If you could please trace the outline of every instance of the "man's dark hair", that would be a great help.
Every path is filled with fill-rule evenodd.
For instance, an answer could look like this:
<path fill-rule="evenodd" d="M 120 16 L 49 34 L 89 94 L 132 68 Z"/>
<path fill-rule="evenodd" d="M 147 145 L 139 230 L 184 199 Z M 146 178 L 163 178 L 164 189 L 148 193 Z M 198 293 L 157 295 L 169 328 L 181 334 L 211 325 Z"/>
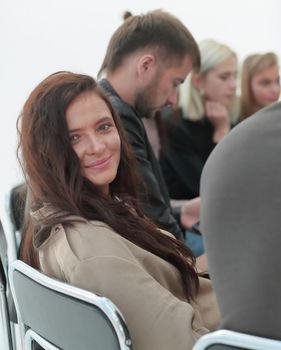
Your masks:
<path fill-rule="evenodd" d="M 200 54 L 198 46 L 192 35 L 182 22 L 174 16 L 161 10 L 155 10 L 146 14 L 128 17 L 118 29 L 114 33 L 108 45 L 106 54 L 98 74 L 99 76 L 104 72 L 112 72 L 123 63 L 124 58 L 142 49 L 147 48 L 155 50 L 162 60 L 180 59 L 189 54 L 193 64 L 193 68 L 197 71 L 200 67 Z"/>

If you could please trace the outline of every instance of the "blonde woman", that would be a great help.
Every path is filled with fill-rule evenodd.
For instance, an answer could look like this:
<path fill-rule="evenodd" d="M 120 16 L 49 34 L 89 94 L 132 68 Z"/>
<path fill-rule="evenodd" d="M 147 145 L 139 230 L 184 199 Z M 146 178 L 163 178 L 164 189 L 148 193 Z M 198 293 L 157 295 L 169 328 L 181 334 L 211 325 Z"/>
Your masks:
<path fill-rule="evenodd" d="M 280 77 L 278 59 L 275 53 L 269 52 L 264 54 L 254 54 L 247 57 L 243 63 L 241 81 L 241 107 L 240 120 L 245 119 L 256 112 L 260 109 L 278 101 L 280 94 Z"/>
<path fill-rule="evenodd" d="M 202 169 L 210 153 L 214 147 L 229 131 L 232 124 L 236 121 L 238 114 L 238 102 L 236 96 L 237 74 L 237 57 L 235 52 L 229 47 L 214 40 L 208 39 L 199 43 L 201 58 L 201 68 L 199 72 L 193 71 L 186 81 L 181 87 L 179 99 L 179 118 L 175 122 L 174 113 L 167 113 L 163 115 L 167 130 L 166 142 L 161 159 L 162 170 L 172 198 L 179 199 L 195 197 L 199 195 L 199 186 Z"/>

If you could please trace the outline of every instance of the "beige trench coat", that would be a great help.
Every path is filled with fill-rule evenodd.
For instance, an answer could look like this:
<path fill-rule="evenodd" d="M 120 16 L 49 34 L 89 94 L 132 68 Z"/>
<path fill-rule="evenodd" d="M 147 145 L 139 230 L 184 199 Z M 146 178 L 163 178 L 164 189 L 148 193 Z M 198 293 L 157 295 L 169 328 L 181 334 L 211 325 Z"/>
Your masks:
<path fill-rule="evenodd" d="M 217 328 L 219 321 L 219 314 L 215 297 L 209 280 L 200 278 L 200 290 L 195 302 L 191 304 L 187 302 L 184 296 L 180 274 L 176 268 L 164 260 L 137 246 L 119 235 L 104 223 L 96 221 L 87 221 L 81 218 L 81 222 L 75 223 L 73 227 L 66 228 L 61 224 L 53 227 L 51 235 L 38 247 L 41 267 L 43 272 L 48 275 L 109 298 L 116 304 L 125 318 L 132 338 L 134 350 L 190 350 L 200 335 Z"/>

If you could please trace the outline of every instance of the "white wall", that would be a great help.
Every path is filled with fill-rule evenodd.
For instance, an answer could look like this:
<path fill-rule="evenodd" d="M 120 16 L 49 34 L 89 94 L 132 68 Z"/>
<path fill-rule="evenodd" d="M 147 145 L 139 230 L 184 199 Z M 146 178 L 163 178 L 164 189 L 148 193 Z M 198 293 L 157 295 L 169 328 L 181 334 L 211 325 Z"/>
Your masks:
<path fill-rule="evenodd" d="M 19 181 L 20 177 L 15 155 L 16 139 L 16 119 L 27 96 L 37 83 L 49 74 L 59 70 L 69 70 L 85 73 L 96 76 L 99 67 L 104 54 L 107 43 L 112 33 L 121 23 L 124 10 L 129 10 L 136 14 L 161 7 L 179 17 L 191 31 L 197 40 L 212 38 L 225 42 L 236 50 L 240 59 L 253 52 L 274 51 L 281 57 L 281 0 L 275 0 L 161 0 L 107 0 L 0 0 L 0 77 L 1 121 L 0 154 L 1 165 L 0 180 L 0 192 L 6 189 L 6 187 Z"/>

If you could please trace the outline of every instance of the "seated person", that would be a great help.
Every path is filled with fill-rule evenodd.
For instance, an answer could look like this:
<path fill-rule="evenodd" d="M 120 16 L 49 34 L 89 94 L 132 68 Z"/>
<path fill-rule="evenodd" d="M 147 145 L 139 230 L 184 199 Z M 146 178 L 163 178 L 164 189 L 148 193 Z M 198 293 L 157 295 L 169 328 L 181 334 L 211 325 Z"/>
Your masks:
<path fill-rule="evenodd" d="M 198 235 L 192 237 L 196 244 L 190 244 L 189 236 L 193 233 L 188 232 L 183 236 L 182 228 L 189 231 L 191 226 L 199 220 L 199 197 L 194 201 L 187 201 L 171 208 L 170 197 L 157 159 L 144 126 L 144 118 L 154 118 L 165 106 L 176 103 L 178 86 L 182 83 L 190 71 L 200 66 L 200 54 L 198 46 L 191 33 L 179 19 L 165 11 L 155 10 L 144 14 L 131 16 L 130 12 L 126 14 L 127 19 L 120 25 L 112 35 L 109 41 L 99 73 L 100 79 L 99 84 L 106 93 L 114 107 L 118 112 L 125 128 L 128 139 L 133 148 L 136 157 L 138 169 L 145 185 L 145 190 L 139 191 L 142 195 L 140 199 L 145 215 L 154 221 L 156 225 L 172 233 L 179 239 L 184 240 L 195 256 L 203 255 L 202 237 Z M 153 133 L 156 138 L 156 149 L 158 149 L 157 133 Z M 206 266 L 199 265 L 201 269 L 206 270 Z M 194 217 L 196 210 L 198 215 Z"/>
<path fill-rule="evenodd" d="M 281 103 L 277 103 L 258 112 L 252 117 L 239 124 L 223 139 L 210 156 L 203 170 L 201 184 L 201 215 L 200 228 L 203 235 L 208 256 L 210 277 L 214 285 L 222 317 L 221 327 L 227 329 L 281 340 L 280 326 L 281 322 L 281 284 L 280 280 L 281 268 L 280 254 L 281 238 L 280 230 L 281 224 L 280 208 L 281 204 L 281 163 L 280 159 L 281 145 Z"/>
<path fill-rule="evenodd" d="M 241 84 L 241 101 L 240 121 L 245 119 L 259 110 L 278 101 L 280 94 L 280 79 L 278 57 L 272 51 L 264 54 L 254 54 L 249 56 L 245 59 L 242 67 Z"/>
<path fill-rule="evenodd" d="M 225 45 L 212 40 L 204 40 L 199 43 L 201 58 L 201 67 L 199 72 L 195 69 L 180 88 L 178 108 L 174 113 L 170 108 L 163 111 L 163 118 L 167 131 L 165 147 L 162 147 L 162 155 L 160 159 L 160 163 L 171 198 L 176 199 L 190 199 L 198 196 L 201 173 L 206 160 L 217 143 L 227 134 L 238 115 L 238 106 L 236 94 L 237 66 L 237 57 L 234 51 Z"/>
<path fill-rule="evenodd" d="M 48 77 L 35 88 L 26 102 L 19 120 L 20 138 L 19 147 L 22 165 L 30 192 L 30 216 L 26 224 L 21 256 L 24 261 L 39 269 L 48 275 L 109 298 L 115 303 L 125 317 L 132 339 L 134 349 L 191 350 L 199 336 L 218 327 L 219 314 L 210 281 L 199 276 L 195 267 L 195 260 L 186 246 L 167 232 L 161 230 L 145 216 L 136 200 L 138 174 L 132 150 L 127 140 L 119 117 L 114 111 L 109 101 L 92 77 L 68 72 L 59 72 Z"/>

